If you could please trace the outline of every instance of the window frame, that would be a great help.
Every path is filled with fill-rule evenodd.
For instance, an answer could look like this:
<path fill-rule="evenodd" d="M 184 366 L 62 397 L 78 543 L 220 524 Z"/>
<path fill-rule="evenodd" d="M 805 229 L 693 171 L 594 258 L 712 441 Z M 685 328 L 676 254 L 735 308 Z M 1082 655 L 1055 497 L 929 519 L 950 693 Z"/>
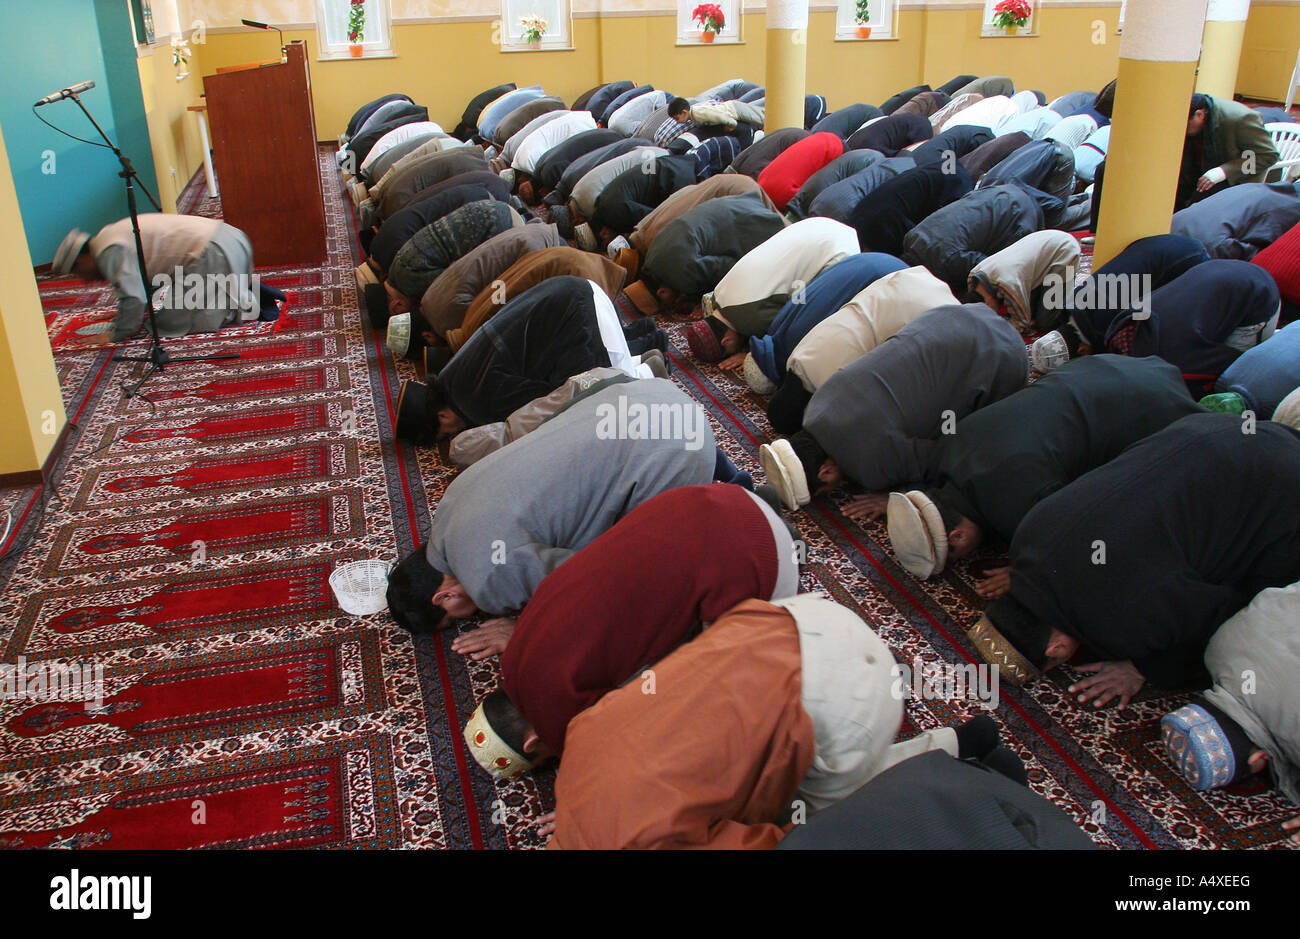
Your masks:
<path fill-rule="evenodd" d="M 361 44 L 364 52 L 358 57 L 350 55 L 345 29 L 343 42 L 336 43 L 329 41 L 328 34 L 331 10 L 327 7 L 332 2 L 346 7 L 349 0 L 315 0 L 317 44 L 317 60 L 324 61 L 394 57 L 392 38 L 392 12 L 389 0 L 369 0 L 378 15 L 374 17 L 381 29 L 382 37 L 373 39 L 366 35 Z M 368 11 L 365 33 L 369 34 L 374 23 Z"/>
<path fill-rule="evenodd" d="M 857 36 L 857 24 L 853 21 L 856 14 L 856 0 L 837 0 L 835 31 L 834 40 L 839 41 L 867 41 L 897 39 L 897 14 L 898 6 L 896 0 L 871 0 L 872 18 L 869 24 L 872 28 L 871 36 L 864 38 Z M 877 19 L 877 8 L 879 8 L 879 19 Z M 884 25 L 884 32 L 879 28 Z M 842 22 L 842 18 L 848 22 Z"/>
<path fill-rule="evenodd" d="M 717 34 L 711 43 L 704 42 L 700 37 L 702 31 L 691 17 L 692 10 L 703 0 L 677 0 L 677 16 L 676 45 L 683 46 L 741 44 L 743 40 L 742 27 L 744 8 L 742 0 L 710 0 L 723 8 L 727 25 Z"/>
<path fill-rule="evenodd" d="M 541 40 L 538 48 L 533 47 L 520 36 L 511 35 L 511 23 L 517 24 L 523 14 L 513 15 L 511 8 L 511 0 L 501 0 L 501 19 L 497 21 L 497 27 L 501 52 L 528 52 L 573 50 L 572 7 L 570 0 L 554 0 L 560 7 L 559 21 L 562 29 L 555 33 L 548 32 Z M 554 28 L 548 19 L 548 29 Z"/>

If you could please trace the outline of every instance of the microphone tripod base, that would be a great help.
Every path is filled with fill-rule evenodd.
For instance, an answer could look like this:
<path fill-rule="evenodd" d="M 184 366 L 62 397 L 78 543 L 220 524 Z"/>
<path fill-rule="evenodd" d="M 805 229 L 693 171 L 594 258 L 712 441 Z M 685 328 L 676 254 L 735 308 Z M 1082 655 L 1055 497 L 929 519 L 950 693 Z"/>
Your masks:
<path fill-rule="evenodd" d="M 149 352 L 145 355 L 131 355 L 117 354 L 113 356 L 112 361 L 134 362 L 143 362 L 149 364 L 143 374 L 134 384 L 122 384 L 124 397 L 128 399 L 136 395 L 148 380 L 171 364 L 231 360 L 241 358 L 240 354 L 236 352 L 193 356 L 172 356 L 159 340 L 155 339 L 150 346 Z"/>

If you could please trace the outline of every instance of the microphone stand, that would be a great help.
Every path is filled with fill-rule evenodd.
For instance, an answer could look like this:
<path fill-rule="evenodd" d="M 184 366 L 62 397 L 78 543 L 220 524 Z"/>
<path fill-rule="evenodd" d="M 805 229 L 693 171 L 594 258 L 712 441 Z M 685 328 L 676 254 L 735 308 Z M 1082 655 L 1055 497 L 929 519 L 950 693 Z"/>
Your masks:
<path fill-rule="evenodd" d="M 133 398 L 150 378 L 164 370 L 168 364 L 238 359 L 240 353 L 224 353 L 195 356 L 172 356 L 165 347 L 159 334 L 153 302 L 154 290 L 147 272 L 134 185 L 138 184 L 156 210 L 161 211 L 161 207 L 140 178 L 131 161 L 113 142 L 82 102 L 77 92 L 69 92 L 68 96 L 74 101 L 121 163 L 122 169 L 118 174 L 124 181 L 134 237 L 138 265 L 145 293 L 148 322 L 150 326 L 151 338 L 148 354 L 136 356 L 119 353 L 113 356 L 113 361 L 146 362 L 148 366 L 141 377 L 134 383 L 122 383 L 124 398 Z"/>

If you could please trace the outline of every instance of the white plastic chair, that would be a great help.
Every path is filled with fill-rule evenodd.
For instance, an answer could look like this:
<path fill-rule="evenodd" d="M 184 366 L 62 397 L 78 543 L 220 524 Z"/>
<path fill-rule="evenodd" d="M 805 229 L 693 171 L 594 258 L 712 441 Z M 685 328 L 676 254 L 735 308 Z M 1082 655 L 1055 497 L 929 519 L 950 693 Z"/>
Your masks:
<path fill-rule="evenodd" d="M 1292 74 L 1287 92 L 1284 101 L 1284 110 L 1289 112 L 1300 88 L 1300 52 L 1298 52 L 1296 66 Z"/>
<path fill-rule="evenodd" d="M 1273 122 L 1265 125 L 1265 129 L 1270 135 L 1279 154 L 1279 161 L 1267 170 L 1263 179 L 1267 183 L 1275 170 L 1280 171 L 1277 182 L 1285 181 L 1291 176 L 1300 175 L 1295 168 L 1300 167 L 1300 124 L 1285 122 Z"/>

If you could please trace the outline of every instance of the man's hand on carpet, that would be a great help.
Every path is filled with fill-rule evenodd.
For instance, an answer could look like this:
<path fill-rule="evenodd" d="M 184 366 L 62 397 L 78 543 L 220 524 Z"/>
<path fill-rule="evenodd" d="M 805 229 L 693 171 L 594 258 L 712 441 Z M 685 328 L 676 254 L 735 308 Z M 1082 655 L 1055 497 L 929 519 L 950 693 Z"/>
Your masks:
<path fill-rule="evenodd" d="M 553 834 L 555 830 L 555 824 L 556 812 L 551 812 L 538 817 L 535 821 L 538 836 L 544 839 L 549 839 Z"/>
<path fill-rule="evenodd" d="M 718 364 L 718 367 L 725 371 L 734 372 L 739 371 L 743 368 L 746 352 L 739 352 L 723 358 Z"/>
<path fill-rule="evenodd" d="M 887 510 L 889 498 L 889 494 L 881 492 L 869 492 L 851 498 L 842 509 L 842 513 L 848 518 L 855 521 L 874 521 L 884 516 Z"/>
<path fill-rule="evenodd" d="M 1085 704 L 1092 700 L 1095 707 L 1100 708 L 1113 699 L 1119 698 L 1119 709 L 1125 709 L 1146 681 L 1142 675 L 1130 661 L 1092 663 L 1078 666 L 1078 671 L 1092 673 L 1092 677 L 1082 680 L 1069 687 L 1069 693 L 1078 694 L 1078 701 Z"/>
<path fill-rule="evenodd" d="M 1012 566 L 1006 566 L 999 568 L 994 568 L 987 571 L 985 576 L 975 584 L 975 593 L 983 599 L 996 599 L 1006 594 L 1010 590 Z"/>
<path fill-rule="evenodd" d="M 1282 826 L 1284 830 L 1295 832 L 1289 837 L 1292 842 L 1300 845 L 1300 816 L 1285 822 Z"/>
<path fill-rule="evenodd" d="M 468 654 L 474 660 L 480 660 L 500 654 L 504 651 L 515 628 L 516 620 L 512 618 L 497 618 L 486 622 L 478 628 L 455 638 L 451 645 L 452 650 L 464 655 Z"/>

